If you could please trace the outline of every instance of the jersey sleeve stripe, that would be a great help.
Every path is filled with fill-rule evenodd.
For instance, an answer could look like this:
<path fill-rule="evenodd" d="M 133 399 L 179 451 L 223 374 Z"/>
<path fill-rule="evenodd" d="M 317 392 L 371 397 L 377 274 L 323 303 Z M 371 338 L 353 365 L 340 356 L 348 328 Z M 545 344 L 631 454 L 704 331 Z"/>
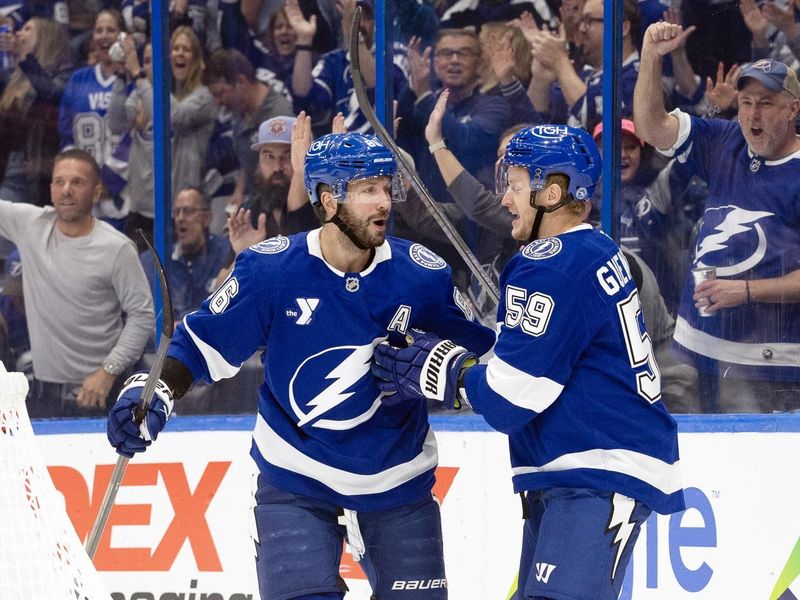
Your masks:
<path fill-rule="evenodd" d="M 317 78 L 316 77 L 313 81 L 313 82 L 321 87 L 329 97 L 333 98 L 333 94 L 331 89 L 327 84 L 326 82 L 321 79 Z"/>
<path fill-rule="evenodd" d="M 438 460 L 437 444 L 433 433 L 429 428 L 421 452 L 409 461 L 395 465 L 382 471 L 372 474 L 361 474 L 349 472 L 320 462 L 303 453 L 285 440 L 271 428 L 264 418 L 259 413 L 253 435 L 253 438 L 259 452 L 266 461 L 275 466 L 316 480 L 338 493 L 347 496 L 382 493 L 393 489 L 436 467 Z"/>
<path fill-rule="evenodd" d="M 240 370 L 241 365 L 237 366 L 232 365 L 225 360 L 219 352 L 196 335 L 188 324 L 186 317 L 182 322 L 186 330 L 205 361 L 209 374 L 213 381 L 217 381 L 232 377 Z"/>
<path fill-rule="evenodd" d="M 763 343 L 745 343 L 726 340 L 693 328 L 685 318 L 679 316 L 675 322 L 674 338 L 676 342 L 689 350 L 698 354 L 726 362 L 745 365 L 764 366 Z M 773 353 L 769 362 L 770 367 L 796 367 L 800 361 L 800 348 L 797 343 L 788 343 L 770 342 L 769 347 Z"/>
<path fill-rule="evenodd" d="M 545 377 L 536 377 L 514 367 L 495 355 L 487 363 L 486 377 L 488 386 L 496 393 L 515 406 L 540 413 L 549 407 L 558 397 L 563 389 L 562 385 Z"/>
<path fill-rule="evenodd" d="M 622 449 L 596 449 L 577 453 L 565 454 L 542 466 L 520 466 L 513 469 L 514 476 L 537 473 L 556 472 L 580 469 L 593 469 L 623 474 L 640 480 L 668 495 L 683 489 L 679 461 L 670 464 L 656 458 L 634 451 Z"/>

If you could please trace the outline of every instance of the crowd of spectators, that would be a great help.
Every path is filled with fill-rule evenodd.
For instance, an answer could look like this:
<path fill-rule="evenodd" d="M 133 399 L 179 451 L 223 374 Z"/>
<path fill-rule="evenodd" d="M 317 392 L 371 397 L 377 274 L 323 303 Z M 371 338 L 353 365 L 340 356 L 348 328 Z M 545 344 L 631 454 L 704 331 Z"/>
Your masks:
<path fill-rule="evenodd" d="M 613 212 L 620 241 L 648 302 L 643 314 L 658 349 L 667 404 L 678 412 L 792 411 L 800 409 L 800 184 L 800 143 L 794 133 L 800 105 L 800 0 L 706 0 L 666 4 L 657 0 L 623 1 L 621 95 L 622 187 Z M 105 407 L 108 392 L 151 346 L 130 333 L 152 322 L 152 306 L 115 284 L 110 260 L 93 275 L 77 264 L 102 250 L 85 241 L 101 234 L 126 282 L 153 280 L 153 265 L 135 231 L 152 236 L 154 218 L 152 53 L 149 2 L 142 0 L 76 0 L 65 2 L 0 3 L 0 20 L 11 32 L 0 34 L 0 162 L 0 358 L 31 373 L 33 402 L 49 402 L 31 413 L 57 417 Z M 353 92 L 349 38 L 354 10 L 363 7 L 358 47 L 360 65 L 371 99 L 376 81 L 374 8 L 372 0 L 177 0 L 170 2 L 169 39 L 173 242 L 167 260 L 177 319 L 194 310 L 224 278 L 238 250 L 269 237 L 318 227 L 303 185 L 302 159 L 313 138 L 332 131 L 371 131 Z M 603 136 L 603 0 L 395 0 L 387 3 L 393 23 L 393 61 L 387 78 L 395 107 L 394 135 L 428 189 L 494 279 L 517 248 L 509 235 L 511 217 L 494 195 L 496 163 L 511 135 L 527 123 L 569 124 Z M 485 322 L 492 322 L 493 307 L 412 190 L 406 204 L 397 206 L 393 231 L 432 247 L 454 265 L 454 277 Z M 109 340 L 86 354 L 75 325 L 55 324 L 43 311 L 55 302 L 96 331 L 101 321 L 77 291 L 80 284 L 95 293 L 111 288 L 115 299 L 101 302 Z M 692 267 L 716 267 L 717 283 L 695 286 Z M 85 213 L 75 222 L 69 204 L 77 194 Z M 596 219 L 602 199 L 598 188 L 588 220 Z M 699 318 L 697 310 L 708 303 L 712 317 Z M 73 181 L 53 173 L 59 163 Z M 58 357 L 49 337 L 64 345 Z"/>

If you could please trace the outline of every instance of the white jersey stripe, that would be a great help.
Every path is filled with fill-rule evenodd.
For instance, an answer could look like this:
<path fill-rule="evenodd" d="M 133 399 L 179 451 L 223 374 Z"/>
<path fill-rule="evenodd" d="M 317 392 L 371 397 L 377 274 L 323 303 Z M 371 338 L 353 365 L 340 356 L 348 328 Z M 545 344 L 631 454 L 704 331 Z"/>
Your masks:
<path fill-rule="evenodd" d="M 219 380 L 232 377 L 237 374 L 241 367 L 229 364 L 218 351 L 204 341 L 193 332 L 187 321 L 188 314 L 183 320 L 184 327 L 189 334 L 193 342 L 202 355 L 208 368 L 209 373 L 213 381 L 219 381 Z"/>
<path fill-rule="evenodd" d="M 512 404 L 521 408 L 541 413 L 555 401 L 563 390 L 563 386 L 552 380 L 545 377 L 536 377 L 516 368 L 495 355 L 488 361 L 486 373 L 487 383 L 492 390 Z"/>
<path fill-rule="evenodd" d="M 689 350 L 721 361 L 738 364 L 760 366 L 765 366 L 766 362 L 763 352 L 767 347 L 772 352 L 768 367 L 797 367 L 800 363 L 800 344 L 773 342 L 751 343 L 734 342 L 713 336 L 692 327 L 685 318 L 679 316 L 676 321 L 674 335 L 675 341 Z"/>
<path fill-rule="evenodd" d="M 577 469 L 594 469 L 627 475 L 638 479 L 650 485 L 667 495 L 674 493 L 682 489 L 682 480 L 680 472 L 680 461 L 670 464 L 653 457 L 632 450 L 618 449 L 597 449 L 577 453 L 565 454 L 546 464 L 538 467 L 532 466 L 521 466 L 513 469 L 514 475 L 524 475 L 536 473 L 555 472 Z"/>
<path fill-rule="evenodd" d="M 372 474 L 357 474 L 327 465 L 314 459 L 292 446 L 270 427 L 263 417 L 259 413 L 253 435 L 253 438 L 262 457 L 272 465 L 312 478 L 344 496 L 352 496 L 387 492 L 403 484 L 437 466 L 438 458 L 437 444 L 432 429 L 428 429 L 422 451 L 409 461 L 395 465 L 380 472 Z"/>

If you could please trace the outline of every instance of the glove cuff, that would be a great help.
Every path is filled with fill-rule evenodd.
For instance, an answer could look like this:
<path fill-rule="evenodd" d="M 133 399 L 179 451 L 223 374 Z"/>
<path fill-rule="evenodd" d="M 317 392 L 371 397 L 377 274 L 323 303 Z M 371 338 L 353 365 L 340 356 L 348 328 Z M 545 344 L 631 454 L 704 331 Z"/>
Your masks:
<path fill-rule="evenodd" d="M 164 422 L 168 421 L 172 411 L 174 402 L 173 397 L 173 393 L 169 387 L 163 380 L 158 379 L 153 394 L 164 404 Z M 129 390 L 137 389 L 142 390 L 146 384 L 148 377 L 148 373 L 138 373 L 133 375 L 125 382 L 125 386 L 120 393 L 120 398 Z M 147 425 L 147 417 L 138 424 L 142 438 L 146 441 L 152 441 L 152 436 Z"/>
<path fill-rule="evenodd" d="M 173 393 L 165 381 L 158 378 L 154 392 L 164 403 L 167 407 L 170 413 L 171 413 L 174 404 Z M 148 373 L 136 373 L 126 380 L 123 388 L 118 395 L 120 397 L 129 390 L 135 388 L 144 388 L 148 377 Z"/>
<path fill-rule="evenodd" d="M 453 369 L 456 383 L 455 388 L 454 404 L 452 408 L 459 411 L 463 405 L 471 406 L 466 391 L 464 383 L 464 377 L 467 370 L 471 367 L 476 365 L 479 361 L 476 355 L 472 353 L 465 353 L 462 358 L 458 360 Z M 456 367 L 459 371 L 455 371 Z"/>
<path fill-rule="evenodd" d="M 471 406 L 468 400 L 463 384 L 463 377 L 467 369 L 478 363 L 478 357 L 473 353 L 469 352 L 465 352 L 452 361 L 450 368 L 449 381 L 453 382 L 452 398 L 448 399 L 446 406 L 451 409 L 460 410 L 464 404 Z"/>

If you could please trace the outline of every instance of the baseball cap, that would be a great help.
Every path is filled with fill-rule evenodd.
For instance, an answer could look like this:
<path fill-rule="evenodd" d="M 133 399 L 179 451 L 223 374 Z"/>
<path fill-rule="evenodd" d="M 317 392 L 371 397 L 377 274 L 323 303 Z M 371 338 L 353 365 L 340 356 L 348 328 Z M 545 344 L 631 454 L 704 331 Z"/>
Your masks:
<path fill-rule="evenodd" d="M 634 122 L 628 119 L 621 119 L 621 128 L 623 133 L 629 134 L 637 140 L 642 147 L 644 146 L 644 141 L 636 134 Z M 599 138 L 603 130 L 603 123 L 601 120 L 595 127 L 592 133 L 592 137 L 596 140 Z"/>
<path fill-rule="evenodd" d="M 761 59 L 744 66 L 736 83 L 737 89 L 741 90 L 747 79 L 754 79 L 773 92 L 785 91 L 794 99 L 800 98 L 800 82 L 795 71 L 782 62 L 772 59 Z"/>
<path fill-rule="evenodd" d="M 291 131 L 296 119 L 295 117 L 285 116 L 279 116 L 268 119 L 260 124 L 259 128 L 257 142 L 251 146 L 251 150 L 258 151 L 262 145 L 269 143 L 291 144 Z"/>
<path fill-rule="evenodd" d="M 7 296 L 22 296 L 22 265 L 19 251 L 15 249 L 5 258 L 4 279 L 0 288 L 0 293 Z"/>

